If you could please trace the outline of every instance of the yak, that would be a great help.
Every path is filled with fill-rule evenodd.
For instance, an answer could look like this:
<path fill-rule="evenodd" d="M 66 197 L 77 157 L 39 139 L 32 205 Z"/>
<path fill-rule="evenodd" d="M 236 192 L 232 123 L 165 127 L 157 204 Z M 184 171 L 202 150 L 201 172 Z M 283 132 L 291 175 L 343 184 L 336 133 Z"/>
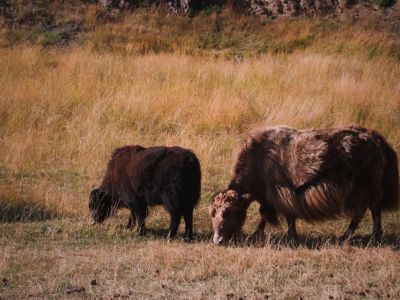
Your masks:
<path fill-rule="evenodd" d="M 214 244 L 223 244 L 238 234 L 246 218 L 246 212 L 251 202 L 256 201 L 260 204 L 259 211 L 261 218 L 254 235 L 263 235 L 266 222 L 277 226 L 281 217 L 286 218 L 288 226 L 287 237 L 291 240 L 296 240 L 296 219 L 302 219 L 312 223 L 329 219 L 334 219 L 342 215 L 351 217 L 350 225 L 340 239 L 342 241 L 351 237 L 360 223 L 367 208 L 371 211 L 373 222 L 373 240 L 380 241 L 382 236 L 381 211 L 393 211 L 399 207 L 399 178 L 398 161 L 396 153 L 382 136 L 376 131 L 357 126 L 350 126 L 337 128 L 297 130 L 286 126 L 266 127 L 250 136 L 242 145 L 233 168 L 233 175 L 227 189 L 221 191 L 214 196 L 210 209 L 214 233 L 213 240 Z"/>
<path fill-rule="evenodd" d="M 168 238 L 171 239 L 176 235 L 182 216 L 185 222 L 185 239 L 191 240 L 192 236 L 193 211 L 199 201 L 201 186 L 201 172 L 199 160 L 192 151 L 178 147 L 154 147 L 146 148 L 139 145 L 117 148 L 113 153 L 107 167 L 105 175 L 99 188 L 94 189 L 90 194 L 89 201 L 89 207 L 94 223 L 101 223 L 114 214 L 120 208 L 128 208 L 131 212 L 127 227 L 132 228 L 136 225 L 140 235 L 145 235 L 145 221 L 148 214 L 148 206 L 161 205 L 170 213 L 170 224 Z"/>

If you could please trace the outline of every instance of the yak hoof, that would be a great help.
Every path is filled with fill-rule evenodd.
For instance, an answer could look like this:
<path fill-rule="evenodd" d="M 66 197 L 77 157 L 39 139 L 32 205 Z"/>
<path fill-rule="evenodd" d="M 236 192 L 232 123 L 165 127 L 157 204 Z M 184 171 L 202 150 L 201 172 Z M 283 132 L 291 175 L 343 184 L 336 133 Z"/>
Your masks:
<path fill-rule="evenodd" d="M 298 238 L 297 234 L 290 233 L 287 233 L 283 236 L 283 240 L 281 240 L 289 246 L 292 247 L 296 247 L 298 244 Z"/>
<path fill-rule="evenodd" d="M 170 243 L 174 241 L 175 239 L 175 237 L 167 236 L 167 242 Z"/>
<path fill-rule="evenodd" d="M 170 242 L 171 242 L 175 239 L 176 235 L 177 234 L 172 235 L 170 231 L 167 236 L 167 241 Z"/>
<path fill-rule="evenodd" d="M 373 245 L 378 245 L 382 243 L 382 232 L 377 232 L 379 233 L 374 233 L 371 237 L 371 241 Z"/>
<path fill-rule="evenodd" d="M 266 236 L 264 232 L 265 231 L 257 230 L 254 233 L 249 236 L 248 241 L 252 243 L 255 243 L 260 242 L 265 240 Z"/>
<path fill-rule="evenodd" d="M 339 245 L 341 245 L 345 244 L 345 243 L 350 241 L 351 238 L 352 237 L 346 234 L 342 235 L 339 239 Z"/>
<path fill-rule="evenodd" d="M 189 243 L 191 243 L 193 241 L 193 237 L 189 236 L 185 236 L 184 238 L 184 242 Z"/>

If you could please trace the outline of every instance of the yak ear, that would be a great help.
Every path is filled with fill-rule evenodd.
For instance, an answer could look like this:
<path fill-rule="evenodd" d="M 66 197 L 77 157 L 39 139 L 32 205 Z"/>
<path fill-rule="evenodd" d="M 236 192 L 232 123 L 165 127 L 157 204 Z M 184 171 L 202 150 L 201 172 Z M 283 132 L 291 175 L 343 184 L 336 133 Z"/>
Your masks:
<path fill-rule="evenodd" d="M 100 190 L 99 188 L 96 188 L 92 190 L 89 196 L 89 200 L 92 202 L 93 202 L 97 199 L 99 198 L 99 194 Z"/>
<path fill-rule="evenodd" d="M 88 205 L 90 210 L 93 210 L 95 208 L 96 204 L 98 201 L 98 199 L 99 189 L 95 188 L 97 189 L 94 189 L 90 192 Z"/>
<path fill-rule="evenodd" d="M 106 196 L 106 193 L 100 190 L 100 188 L 96 188 L 91 191 L 89 198 L 89 207 L 92 209 L 96 208 L 99 204 L 99 203 L 104 201 L 104 197 Z"/>

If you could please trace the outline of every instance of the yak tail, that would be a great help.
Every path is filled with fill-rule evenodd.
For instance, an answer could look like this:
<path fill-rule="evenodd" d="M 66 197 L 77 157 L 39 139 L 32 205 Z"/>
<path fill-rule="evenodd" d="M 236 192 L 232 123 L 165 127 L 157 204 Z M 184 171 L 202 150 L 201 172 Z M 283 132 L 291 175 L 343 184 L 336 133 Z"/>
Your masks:
<path fill-rule="evenodd" d="M 195 157 L 194 153 L 190 153 L 190 155 L 188 155 L 188 159 L 189 163 L 187 166 L 187 174 L 188 192 L 190 196 L 190 198 L 189 202 L 192 206 L 193 208 L 197 206 L 200 200 L 201 188 L 201 170 L 200 163 L 196 156 Z"/>
<path fill-rule="evenodd" d="M 399 208 L 400 200 L 400 189 L 399 184 L 400 186 L 398 163 L 398 159 L 396 153 L 386 142 L 383 147 L 386 155 L 386 164 L 383 177 L 383 188 L 384 194 L 382 204 L 382 209 L 390 211 L 395 210 Z"/>

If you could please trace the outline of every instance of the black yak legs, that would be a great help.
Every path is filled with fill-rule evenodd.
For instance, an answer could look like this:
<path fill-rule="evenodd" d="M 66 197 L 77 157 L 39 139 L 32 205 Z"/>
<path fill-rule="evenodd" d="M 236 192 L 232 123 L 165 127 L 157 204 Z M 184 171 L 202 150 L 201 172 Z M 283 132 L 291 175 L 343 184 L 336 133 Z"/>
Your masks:
<path fill-rule="evenodd" d="M 193 209 L 188 211 L 183 215 L 185 223 L 185 232 L 184 237 L 185 235 L 185 240 L 189 241 L 192 240 L 193 236 Z"/>
<path fill-rule="evenodd" d="M 373 230 L 372 237 L 371 237 L 373 242 L 380 242 L 382 238 L 383 230 L 382 232 L 381 217 L 381 210 L 379 207 L 375 207 L 371 206 L 370 209 L 372 217 L 373 223 Z M 342 242 L 350 238 L 354 233 L 362 219 L 365 211 L 363 211 L 363 212 L 357 215 L 353 216 L 351 221 L 347 229 L 343 235 L 341 237 L 339 241 Z"/>
<path fill-rule="evenodd" d="M 171 213 L 171 215 L 169 231 L 167 238 L 167 239 L 171 240 L 172 239 L 176 236 L 177 231 L 181 221 L 181 215 L 182 214 L 174 212 L 176 213 Z"/>
<path fill-rule="evenodd" d="M 146 218 L 148 214 L 147 206 L 143 205 L 138 204 L 140 203 L 136 203 L 130 207 L 131 213 L 127 227 L 132 229 L 137 223 L 137 230 L 140 236 L 141 235 L 145 235 L 146 230 L 145 225 Z"/>
<path fill-rule="evenodd" d="M 193 214 L 192 210 L 189 210 L 183 213 L 183 217 L 185 222 L 185 232 L 184 236 L 185 240 L 189 241 L 192 239 L 193 235 L 192 222 L 193 224 Z M 178 212 L 171 213 L 171 218 L 169 231 L 167 239 L 172 239 L 176 236 L 179 225 L 180 225 L 182 214 Z"/>
<path fill-rule="evenodd" d="M 128 229 L 131 229 L 135 227 L 136 225 L 136 214 L 131 212 L 131 213 L 127 226 Z"/>
<path fill-rule="evenodd" d="M 252 237 L 256 239 L 256 240 L 261 239 L 264 237 L 264 232 L 267 222 L 271 223 L 274 226 L 278 224 L 278 219 L 276 211 L 273 206 L 267 205 L 269 204 L 262 203 L 259 208 L 259 212 L 261 217 L 258 225 L 256 230 L 255 231 L 252 235 Z"/>
<path fill-rule="evenodd" d="M 381 209 L 376 207 L 370 209 L 371 211 L 373 222 L 373 229 L 372 240 L 375 242 L 381 242 L 383 233 L 381 223 Z"/>
<path fill-rule="evenodd" d="M 349 225 L 347 229 L 344 233 L 340 238 L 339 241 L 342 242 L 343 242 L 351 237 L 354 233 L 357 228 L 363 217 L 364 213 L 361 214 L 353 216 Z"/>
<path fill-rule="evenodd" d="M 135 211 L 132 211 L 129 220 L 127 227 L 133 229 L 137 222 L 137 230 L 140 235 L 145 235 L 146 231 L 145 223 L 147 215 L 147 209 L 139 209 L 141 210 L 136 209 Z M 170 225 L 168 234 L 167 238 L 172 239 L 176 236 L 181 220 L 182 214 L 178 212 L 179 213 L 171 213 Z M 193 235 L 192 224 L 193 213 L 191 211 L 183 214 L 185 222 L 185 239 L 191 240 Z"/>
<path fill-rule="evenodd" d="M 289 240 L 295 241 L 297 238 L 296 223 L 295 225 L 296 218 L 293 216 L 289 216 L 291 215 L 287 216 L 286 215 L 286 219 L 288 226 L 287 236 Z"/>
<path fill-rule="evenodd" d="M 138 211 L 136 212 L 137 224 L 138 225 L 137 230 L 139 234 L 140 235 L 144 236 L 146 233 L 146 228 L 145 223 L 147 215 L 147 209 L 143 209 L 145 210 Z"/>

